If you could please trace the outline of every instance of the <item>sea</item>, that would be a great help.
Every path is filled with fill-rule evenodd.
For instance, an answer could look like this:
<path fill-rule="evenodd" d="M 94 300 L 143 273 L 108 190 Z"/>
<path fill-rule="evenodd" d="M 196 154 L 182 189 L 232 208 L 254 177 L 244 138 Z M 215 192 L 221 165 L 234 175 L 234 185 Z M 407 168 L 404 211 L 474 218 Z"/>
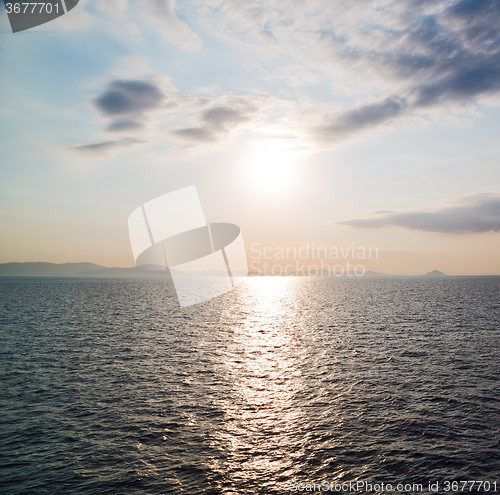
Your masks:
<path fill-rule="evenodd" d="M 170 279 L 52 278 L 0 278 L 0 493 L 9 495 L 198 494 L 374 493 L 500 493 L 500 277 L 364 277 L 360 278 L 250 277 L 235 290 L 201 304 L 180 308 Z"/>

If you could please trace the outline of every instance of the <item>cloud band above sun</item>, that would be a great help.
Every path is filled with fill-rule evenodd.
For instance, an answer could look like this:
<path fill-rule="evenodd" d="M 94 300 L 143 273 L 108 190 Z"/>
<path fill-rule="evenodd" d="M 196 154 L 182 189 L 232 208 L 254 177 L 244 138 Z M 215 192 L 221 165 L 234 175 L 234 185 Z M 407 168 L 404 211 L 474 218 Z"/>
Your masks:
<path fill-rule="evenodd" d="M 142 79 L 113 79 L 92 100 L 93 106 L 107 123 L 104 130 L 133 138 L 148 132 L 149 143 L 168 142 L 173 149 L 186 143 L 193 152 L 204 152 L 220 143 L 225 143 L 246 132 L 258 132 L 264 135 L 286 135 L 290 145 L 311 150 L 327 149 L 376 131 L 386 131 L 420 120 L 439 120 L 470 113 L 478 105 L 498 105 L 500 100 L 500 3 L 495 0 L 449 0 L 332 2 L 313 0 L 302 3 L 278 0 L 243 5 L 235 0 L 194 1 L 192 9 L 186 10 L 170 1 L 145 1 L 140 15 L 134 17 L 134 3 L 123 0 L 116 9 L 115 17 L 137 25 L 136 30 L 162 27 L 178 34 L 165 40 L 181 49 L 188 47 L 203 54 L 208 52 L 201 32 L 227 43 L 247 62 L 241 67 L 253 74 L 245 91 L 236 91 L 220 86 L 208 96 L 195 88 L 186 91 L 165 83 L 158 74 Z M 265 75 L 273 66 L 273 84 L 269 85 Z M 351 95 L 346 101 L 336 101 L 335 94 Z M 313 91 L 316 85 L 327 87 L 328 91 Z M 182 12 L 185 23 L 177 18 L 176 11 Z M 152 128 L 164 131 L 152 137 Z M 112 13 L 112 4 L 105 8 Z M 199 26 L 199 34 L 193 26 Z"/>

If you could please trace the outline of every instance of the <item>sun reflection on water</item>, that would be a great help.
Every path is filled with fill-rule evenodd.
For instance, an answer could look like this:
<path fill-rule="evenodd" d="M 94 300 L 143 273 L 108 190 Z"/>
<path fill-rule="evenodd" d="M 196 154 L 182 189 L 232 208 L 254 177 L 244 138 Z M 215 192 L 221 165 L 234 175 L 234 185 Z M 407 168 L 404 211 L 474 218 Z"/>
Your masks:
<path fill-rule="evenodd" d="M 246 292 L 240 301 L 237 310 L 243 319 L 234 328 L 234 335 L 225 354 L 225 372 L 233 384 L 232 395 L 221 405 L 225 413 L 225 429 L 219 433 L 219 440 L 227 451 L 227 464 L 224 469 L 226 478 L 225 493 L 233 493 L 230 487 L 247 486 L 247 493 L 253 493 L 248 481 L 269 492 L 278 486 L 268 486 L 271 480 L 288 479 L 298 468 L 296 458 L 299 454 L 304 437 L 302 430 L 305 423 L 304 415 L 295 398 L 302 388 L 300 366 L 303 355 L 301 344 L 294 336 L 294 331 L 300 324 L 300 316 L 295 310 L 297 293 L 294 280 L 282 278 L 249 279 Z M 234 314 L 235 308 L 227 308 Z"/>

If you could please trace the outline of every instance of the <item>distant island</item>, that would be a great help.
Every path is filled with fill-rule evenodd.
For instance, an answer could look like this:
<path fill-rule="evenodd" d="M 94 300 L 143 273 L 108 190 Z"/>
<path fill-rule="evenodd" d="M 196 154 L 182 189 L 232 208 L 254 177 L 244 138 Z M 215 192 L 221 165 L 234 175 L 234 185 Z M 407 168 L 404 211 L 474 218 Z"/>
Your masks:
<path fill-rule="evenodd" d="M 430 277 L 446 277 L 450 276 L 438 270 L 434 270 L 432 271 L 427 273 L 423 276 Z"/>
<path fill-rule="evenodd" d="M 100 265 L 86 262 L 78 263 L 66 263 L 60 264 L 41 262 L 28 262 L 24 263 L 8 263 L 0 264 L 0 277 L 4 276 L 49 277 L 150 277 L 167 276 L 167 270 L 147 270 L 136 267 L 128 268 L 110 268 Z"/>
<path fill-rule="evenodd" d="M 59 264 L 43 262 L 27 262 L 23 263 L 14 262 L 8 263 L 0 264 L 0 276 L 75 276 L 98 270 L 107 269 L 106 267 L 92 263 L 87 262 L 77 263 L 67 263 Z"/>

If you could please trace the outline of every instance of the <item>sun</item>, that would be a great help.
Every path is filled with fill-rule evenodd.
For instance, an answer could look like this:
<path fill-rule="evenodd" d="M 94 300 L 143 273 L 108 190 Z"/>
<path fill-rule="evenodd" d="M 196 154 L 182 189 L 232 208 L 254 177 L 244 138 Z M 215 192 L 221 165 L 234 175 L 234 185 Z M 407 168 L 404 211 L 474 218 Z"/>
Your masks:
<path fill-rule="evenodd" d="M 261 149 L 248 161 L 247 165 L 249 178 L 253 186 L 265 191 L 274 192 L 285 190 L 290 187 L 293 181 L 295 173 L 295 166 L 293 154 L 273 146 L 266 146 Z"/>

